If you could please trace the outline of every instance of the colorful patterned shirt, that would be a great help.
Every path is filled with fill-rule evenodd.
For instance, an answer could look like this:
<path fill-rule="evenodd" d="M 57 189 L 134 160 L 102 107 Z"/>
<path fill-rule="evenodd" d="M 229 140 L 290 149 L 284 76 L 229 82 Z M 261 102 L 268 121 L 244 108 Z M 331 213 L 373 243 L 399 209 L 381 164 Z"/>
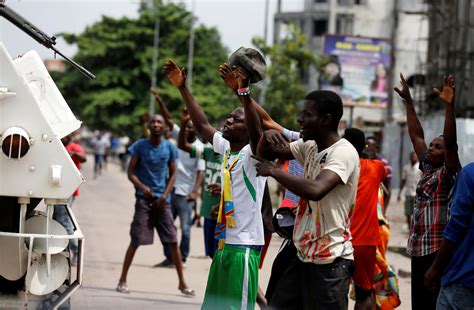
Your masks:
<path fill-rule="evenodd" d="M 342 182 L 337 185 L 319 201 L 309 201 L 301 200 L 298 208 L 294 226 L 293 241 L 296 248 L 298 257 L 302 262 L 318 264 L 328 264 L 333 262 L 336 258 L 341 257 L 348 259 L 353 259 L 353 250 L 351 242 L 350 225 L 350 214 L 354 208 L 360 169 L 359 157 L 354 147 L 345 139 L 341 139 L 329 147 L 319 152 L 315 142 L 299 140 L 290 144 L 292 154 L 300 163 L 304 164 L 304 177 L 314 180 L 324 170 L 329 170 L 337 174 Z"/>
<path fill-rule="evenodd" d="M 288 166 L 288 172 L 290 175 L 297 176 L 303 176 L 304 168 L 297 160 L 290 160 Z M 300 133 L 295 131 L 287 130 L 289 129 L 285 129 L 284 128 L 283 133 L 290 141 L 295 141 L 299 139 L 300 139 Z M 288 199 L 289 200 L 296 205 L 299 203 L 300 197 L 292 192 L 286 189 L 284 199 Z"/>
<path fill-rule="evenodd" d="M 419 167 L 423 174 L 417 186 L 416 193 L 414 211 L 412 219 L 412 227 L 410 230 L 407 247 L 407 253 L 412 256 L 425 256 L 438 251 L 443 239 L 443 232 L 448 220 L 448 204 L 450 200 L 450 195 L 455 182 L 457 173 L 451 174 L 447 169 L 446 165 L 439 167 L 435 167 L 426 160 L 426 151 L 422 156 Z"/>

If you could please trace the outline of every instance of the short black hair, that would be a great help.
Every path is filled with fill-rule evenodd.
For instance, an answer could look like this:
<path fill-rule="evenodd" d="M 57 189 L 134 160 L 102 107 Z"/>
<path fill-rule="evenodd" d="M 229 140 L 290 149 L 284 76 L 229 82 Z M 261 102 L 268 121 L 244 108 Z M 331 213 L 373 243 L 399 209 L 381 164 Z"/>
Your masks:
<path fill-rule="evenodd" d="M 361 156 L 362 152 L 364 149 L 366 144 L 365 141 L 365 135 L 363 131 L 359 129 L 355 128 L 347 128 L 344 133 L 343 139 L 344 138 L 350 142 L 358 152 L 359 156 Z"/>
<path fill-rule="evenodd" d="M 332 91 L 326 90 L 318 90 L 310 93 L 305 97 L 305 100 L 310 101 L 314 104 L 315 109 L 320 116 L 326 114 L 332 115 L 331 116 L 332 121 L 331 125 L 331 129 L 336 130 L 338 129 L 338 126 L 343 114 L 343 104 L 341 99 L 338 94 Z"/>

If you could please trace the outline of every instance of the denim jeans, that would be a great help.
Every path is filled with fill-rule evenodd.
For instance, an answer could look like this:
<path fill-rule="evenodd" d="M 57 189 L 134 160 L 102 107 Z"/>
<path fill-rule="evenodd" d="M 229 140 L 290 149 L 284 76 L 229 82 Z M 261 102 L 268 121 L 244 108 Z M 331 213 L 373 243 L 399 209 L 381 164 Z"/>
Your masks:
<path fill-rule="evenodd" d="M 453 283 L 445 287 L 442 287 L 439 294 L 436 309 L 439 310 L 448 310 L 467 309 L 474 309 L 474 289 L 465 286 L 457 283 Z"/>
<path fill-rule="evenodd" d="M 55 205 L 54 208 L 53 219 L 57 221 L 64 226 L 64 227 L 69 235 L 72 235 L 74 232 L 74 228 L 70 219 L 67 211 L 65 206 L 63 205 Z M 69 243 L 71 251 L 75 255 L 79 254 L 78 253 L 78 240 L 76 239 L 70 239 Z M 67 200 L 67 204 L 72 208 L 72 205 L 74 201 L 74 196 L 72 196 Z"/>
<path fill-rule="evenodd" d="M 192 215 L 193 209 L 195 205 L 195 201 L 188 201 L 186 197 L 181 195 L 173 194 L 171 200 L 171 209 L 172 207 L 173 218 L 179 217 L 180 221 L 181 230 L 182 232 L 180 246 L 180 250 L 183 262 L 185 262 L 189 254 L 190 244 L 190 238 L 192 222 Z M 164 252 L 167 259 L 171 261 L 171 258 L 168 247 L 164 246 Z"/>

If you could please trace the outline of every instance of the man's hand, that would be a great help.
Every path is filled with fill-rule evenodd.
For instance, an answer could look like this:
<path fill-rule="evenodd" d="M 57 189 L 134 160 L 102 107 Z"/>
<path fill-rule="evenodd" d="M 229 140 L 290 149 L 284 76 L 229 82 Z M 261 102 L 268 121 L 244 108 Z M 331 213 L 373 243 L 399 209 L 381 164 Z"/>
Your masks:
<path fill-rule="evenodd" d="M 160 209 L 165 207 L 166 205 L 166 198 L 162 196 L 163 197 L 161 197 L 157 199 L 152 203 L 148 206 L 152 209 Z"/>
<path fill-rule="evenodd" d="M 398 87 L 394 87 L 394 89 L 403 100 L 407 102 L 411 102 L 412 100 L 408 85 L 402 73 L 400 73 L 400 83 L 402 87 L 401 91 Z"/>
<path fill-rule="evenodd" d="M 284 149 L 289 147 L 289 142 L 290 142 L 287 136 L 276 130 L 268 130 L 263 133 L 263 137 L 265 141 L 271 144 L 274 150 L 284 150 Z"/>
<path fill-rule="evenodd" d="M 172 60 L 166 60 L 163 67 L 163 72 L 164 72 L 168 79 L 175 87 L 180 88 L 184 86 L 186 78 L 185 73 L 185 69 L 183 68 L 180 69 Z"/>
<path fill-rule="evenodd" d="M 255 164 L 255 165 L 257 173 L 257 176 L 271 176 L 272 172 L 274 169 L 278 169 L 277 165 L 273 162 L 268 161 L 255 155 L 250 156 L 259 162 Z"/>
<path fill-rule="evenodd" d="M 189 121 L 190 120 L 190 116 L 188 111 L 186 107 L 184 108 L 183 108 L 180 119 L 182 127 L 180 128 L 185 128 L 182 126 L 186 126 L 186 125 Z"/>
<path fill-rule="evenodd" d="M 198 193 L 193 191 L 192 193 L 191 191 L 191 193 L 187 195 L 186 199 L 188 200 L 186 201 L 196 201 L 197 197 L 198 197 Z"/>
<path fill-rule="evenodd" d="M 211 219 L 217 219 L 218 217 L 219 208 L 219 204 L 215 204 L 217 205 L 214 205 L 211 209 L 210 213 Z"/>
<path fill-rule="evenodd" d="M 237 80 L 238 88 L 245 88 L 249 87 L 249 77 L 248 73 L 243 67 L 239 66 L 233 71 Z"/>
<path fill-rule="evenodd" d="M 219 69 L 221 78 L 222 78 L 227 86 L 231 89 L 236 92 L 238 88 L 239 88 L 237 79 L 234 72 L 227 63 L 225 63 L 221 65 L 220 64 Z"/>
<path fill-rule="evenodd" d="M 428 288 L 433 289 L 437 288 L 440 284 L 439 285 L 439 280 L 441 277 L 441 273 L 437 270 L 433 268 L 433 265 L 432 265 L 425 274 L 424 279 L 424 285 Z"/>
<path fill-rule="evenodd" d="M 452 105 L 454 104 L 455 94 L 455 88 L 454 77 L 451 75 L 444 75 L 443 78 L 443 83 L 441 91 L 440 90 L 436 88 L 432 88 L 433 93 L 437 95 L 444 103 L 448 105 Z"/>
<path fill-rule="evenodd" d="M 148 186 L 144 186 L 141 190 L 144 194 L 144 198 L 146 199 L 150 199 L 154 197 L 155 195 L 153 191 Z"/>
<path fill-rule="evenodd" d="M 207 189 L 212 197 L 216 197 L 220 195 L 221 193 L 221 185 L 217 183 L 214 183 L 207 186 Z"/>
<path fill-rule="evenodd" d="M 157 94 L 156 88 L 152 87 L 151 86 L 150 91 L 156 100 L 159 101 L 161 100 L 161 98 L 158 93 Z"/>

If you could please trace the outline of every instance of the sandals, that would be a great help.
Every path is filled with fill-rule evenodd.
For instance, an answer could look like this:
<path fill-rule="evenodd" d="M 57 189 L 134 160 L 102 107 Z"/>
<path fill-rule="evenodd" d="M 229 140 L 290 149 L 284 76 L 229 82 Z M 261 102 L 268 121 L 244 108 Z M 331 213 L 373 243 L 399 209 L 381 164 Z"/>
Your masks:
<path fill-rule="evenodd" d="M 122 284 L 119 283 L 116 288 L 116 291 L 122 293 L 126 293 L 126 294 L 130 293 L 130 291 L 126 283 L 122 283 Z"/>
<path fill-rule="evenodd" d="M 187 296 L 196 296 L 195 291 L 194 289 L 186 288 L 180 290 L 181 292 L 182 293 Z"/>

